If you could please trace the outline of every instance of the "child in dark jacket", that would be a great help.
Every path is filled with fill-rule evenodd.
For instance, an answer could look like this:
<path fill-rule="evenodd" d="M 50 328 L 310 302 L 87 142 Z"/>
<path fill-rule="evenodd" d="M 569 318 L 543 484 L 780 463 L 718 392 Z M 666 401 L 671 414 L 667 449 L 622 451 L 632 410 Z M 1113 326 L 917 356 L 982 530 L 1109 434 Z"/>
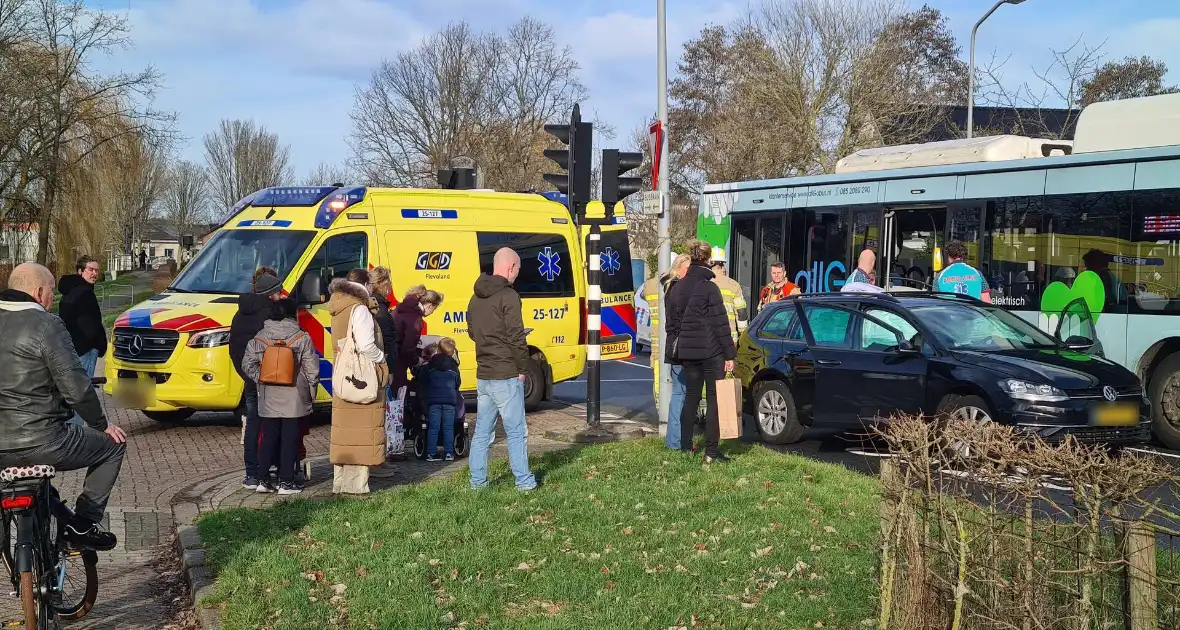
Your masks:
<path fill-rule="evenodd" d="M 428 426 L 426 447 L 427 461 L 439 461 L 437 450 L 440 428 L 442 432 L 445 461 L 454 461 L 454 430 L 456 415 L 456 396 L 461 384 L 455 341 L 450 338 L 442 338 L 438 344 L 438 353 L 431 358 L 425 372 L 426 384 L 426 399 Z"/>

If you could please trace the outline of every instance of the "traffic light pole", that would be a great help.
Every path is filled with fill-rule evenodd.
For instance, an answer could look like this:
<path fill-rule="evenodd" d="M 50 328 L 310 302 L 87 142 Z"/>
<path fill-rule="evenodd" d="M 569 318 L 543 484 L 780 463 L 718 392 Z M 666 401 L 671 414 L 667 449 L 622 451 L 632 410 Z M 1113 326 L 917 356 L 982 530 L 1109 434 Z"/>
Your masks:
<path fill-rule="evenodd" d="M 671 267 L 670 212 L 668 162 L 668 143 L 667 48 L 666 19 L 666 0 L 657 0 L 657 55 L 658 115 L 663 131 L 663 141 L 659 143 L 660 159 L 659 163 L 658 186 L 661 202 L 661 212 L 658 222 L 658 233 L 659 251 L 657 265 L 659 277 L 663 278 Z M 670 367 L 661 357 L 653 357 L 659 366 L 657 376 L 660 380 L 658 404 L 657 408 L 661 433 L 666 433 L 668 426 L 672 383 Z M 658 337 L 661 350 L 665 348 L 667 313 L 666 305 L 662 305 Z M 660 295 L 661 303 L 665 296 Z"/>
<path fill-rule="evenodd" d="M 599 429 L 601 420 L 601 283 L 602 277 L 600 252 L 601 248 L 601 230 L 598 221 L 591 221 L 586 253 L 588 265 L 587 322 L 587 364 L 586 368 L 587 386 L 587 422 L 592 428 Z"/>

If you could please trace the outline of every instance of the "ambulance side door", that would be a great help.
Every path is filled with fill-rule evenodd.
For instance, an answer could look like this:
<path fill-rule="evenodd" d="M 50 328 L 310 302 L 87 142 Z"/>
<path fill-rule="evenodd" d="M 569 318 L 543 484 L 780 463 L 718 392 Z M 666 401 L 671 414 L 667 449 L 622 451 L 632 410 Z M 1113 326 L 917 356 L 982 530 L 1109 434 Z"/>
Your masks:
<path fill-rule="evenodd" d="M 474 390 L 476 385 L 474 344 L 468 335 L 467 310 L 475 282 L 480 272 L 480 264 L 474 232 L 465 227 L 454 229 L 414 229 L 401 226 L 384 231 L 384 257 L 390 270 L 394 298 L 400 302 L 408 289 L 419 284 L 443 294 L 443 302 L 432 315 L 425 320 L 425 335 L 432 337 L 451 337 L 459 350 L 460 371 L 463 391 Z"/>
<path fill-rule="evenodd" d="M 317 402 L 327 402 L 331 399 L 334 350 L 331 332 L 331 317 L 327 308 L 328 293 L 331 280 L 344 277 L 354 268 L 369 269 L 378 262 L 372 258 L 373 237 L 369 229 L 360 228 L 328 232 L 324 235 L 309 249 L 315 252 L 307 262 L 300 275 L 294 290 L 301 307 L 298 313 L 299 325 L 308 333 L 320 358 L 320 387 L 317 392 Z M 319 277 L 320 295 L 306 295 L 310 277 Z"/>

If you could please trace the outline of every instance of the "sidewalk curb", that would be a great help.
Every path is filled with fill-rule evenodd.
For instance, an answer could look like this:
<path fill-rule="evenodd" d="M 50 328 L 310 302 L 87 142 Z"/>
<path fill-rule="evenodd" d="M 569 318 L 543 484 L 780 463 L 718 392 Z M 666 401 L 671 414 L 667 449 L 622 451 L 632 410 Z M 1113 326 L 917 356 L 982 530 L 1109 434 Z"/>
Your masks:
<path fill-rule="evenodd" d="M 206 564 L 205 548 L 195 521 L 200 512 L 198 504 L 187 502 L 183 502 L 172 505 L 174 521 L 177 526 L 177 545 L 181 558 L 186 581 L 189 587 L 190 599 L 202 630 L 220 630 L 221 610 L 215 607 L 210 608 L 202 607 L 199 602 L 212 594 L 215 577 L 213 570 Z"/>

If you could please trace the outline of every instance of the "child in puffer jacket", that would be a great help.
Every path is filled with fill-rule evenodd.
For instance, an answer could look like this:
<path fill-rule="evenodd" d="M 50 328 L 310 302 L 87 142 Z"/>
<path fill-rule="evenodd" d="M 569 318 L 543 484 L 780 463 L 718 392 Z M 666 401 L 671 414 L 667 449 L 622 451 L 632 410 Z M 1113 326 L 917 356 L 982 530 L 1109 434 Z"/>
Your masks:
<path fill-rule="evenodd" d="M 438 353 L 431 357 L 424 373 L 428 424 L 426 450 L 428 462 L 441 461 L 437 451 L 440 429 L 442 433 L 445 461 L 454 461 L 454 429 L 456 421 L 458 394 L 461 383 L 456 344 L 452 338 L 443 338 L 438 343 Z"/>

